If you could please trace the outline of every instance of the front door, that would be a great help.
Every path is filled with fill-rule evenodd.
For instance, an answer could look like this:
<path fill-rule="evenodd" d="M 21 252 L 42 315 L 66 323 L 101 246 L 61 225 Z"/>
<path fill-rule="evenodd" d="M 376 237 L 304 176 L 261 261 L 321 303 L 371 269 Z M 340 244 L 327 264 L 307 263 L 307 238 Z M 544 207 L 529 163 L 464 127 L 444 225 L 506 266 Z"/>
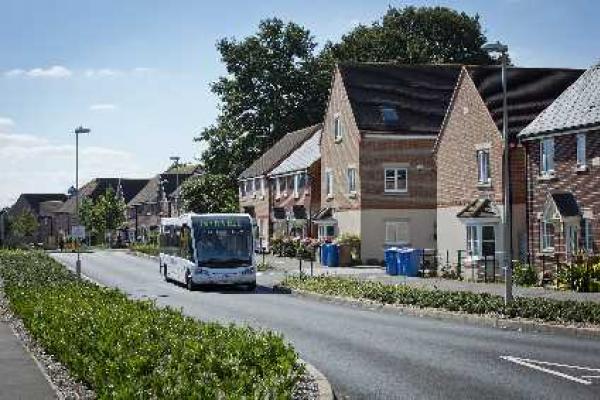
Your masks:
<path fill-rule="evenodd" d="M 495 256 L 496 248 L 495 243 L 496 245 L 495 231 L 494 226 L 490 225 L 483 225 L 482 228 L 482 256 L 492 258 Z"/>
<path fill-rule="evenodd" d="M 566 228 L 566 237 L 565 239 L 567 254 L 572 255 L 577 253 L 578 249 L 578 230 L 576 225 L 570 224 Z"/>

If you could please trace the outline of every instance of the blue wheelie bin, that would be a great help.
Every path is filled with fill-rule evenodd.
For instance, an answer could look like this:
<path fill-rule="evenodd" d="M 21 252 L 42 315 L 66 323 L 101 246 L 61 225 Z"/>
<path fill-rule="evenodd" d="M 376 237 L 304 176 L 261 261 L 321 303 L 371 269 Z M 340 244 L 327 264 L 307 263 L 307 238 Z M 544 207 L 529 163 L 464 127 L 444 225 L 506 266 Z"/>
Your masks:
<path fill-rule="evenodd" d="M 338 267 L 339 265 L 339 246 L 336 244 L 330 244 L 329 246 L 328 244 L 327 265 L 329 267 Z"/>
<path fill-rule="evenodd" d="M 407 272 L 409 268 L 411 254 L 410 249 L 404 248 L 398 250 L 397 273 L 399 275 L 407 275 Z"/>
<path fill-rule="evenodd" d="M 320 262 L 321 266 L 327 266 L 328 252 L 328 246 L 330 246 L 326 243 L 322 243 L 324 244 L 321 244 L 319 251 Z"/>
<path fill-rule="evenodd" d="M 398 275 L 398 249 L 394 247 L 384 249 L 384 255 L 386 271 L 387 275 Z"/>
<path fill-rule="evenodd" d="M 410 249 L 411 251 L 410 255 L 408 268 L 405 275 L 412 277 L 417 277 L 419 273 L 419 269 L 421 264 L 423 249 Z"/>

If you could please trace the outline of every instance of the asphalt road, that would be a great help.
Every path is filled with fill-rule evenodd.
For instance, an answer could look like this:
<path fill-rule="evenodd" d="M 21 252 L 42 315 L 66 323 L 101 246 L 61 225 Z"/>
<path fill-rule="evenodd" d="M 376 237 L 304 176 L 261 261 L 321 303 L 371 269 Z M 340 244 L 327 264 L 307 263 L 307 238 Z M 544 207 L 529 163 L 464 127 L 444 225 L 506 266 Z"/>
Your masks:
<path fill-rule="evenodd" d="M 510 331 L 362 309 L 327 303 L 281 294 L 273 294 L 270 287 L 275 277 L 261 274 L 257 293 L 228 290 L 189 292 L 183 288 L 163 281 L 155 261 L 129 255 L 123 252 L 98 252 L 82 255 L 84 274 L 105 285 L 117 287 L 135 298 L 155 298 L 158 304 L 179 307 L 187 314 L 203 320 L 238 323 L 267 328 L 280 332 L 293 344 L 302 357 L 312 363 L 326 375 L 340 398 L 367 399 L 600 399 L 600 341 L 571 337 Z M 74 254 L 56 254 L 53 256 L 73 269 L 75 258 Z"/>

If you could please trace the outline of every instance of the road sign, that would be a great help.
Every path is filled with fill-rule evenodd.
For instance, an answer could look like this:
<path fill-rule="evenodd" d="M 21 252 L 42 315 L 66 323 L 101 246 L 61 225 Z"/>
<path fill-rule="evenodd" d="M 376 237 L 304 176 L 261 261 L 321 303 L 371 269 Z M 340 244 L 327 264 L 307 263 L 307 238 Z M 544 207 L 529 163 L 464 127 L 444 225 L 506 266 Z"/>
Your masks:
<path fill-rule="evenodd" d="M 72 225 L 71 232 L 72 236 L 79 239 L 85 239 L 86 235 L 85 228 L 85 226 L 77 225 L 73 226 Z"/>

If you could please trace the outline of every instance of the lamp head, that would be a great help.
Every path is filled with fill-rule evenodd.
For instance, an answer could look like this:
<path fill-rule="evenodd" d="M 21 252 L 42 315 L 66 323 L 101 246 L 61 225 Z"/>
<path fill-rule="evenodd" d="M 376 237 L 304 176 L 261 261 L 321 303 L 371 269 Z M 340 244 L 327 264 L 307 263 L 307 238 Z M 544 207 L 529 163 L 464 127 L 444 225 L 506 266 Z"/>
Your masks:
<path fill-rule="evenodd" d="M 493 52 L 504 53 L 508 52 L 508 46 L 503 44 L 498 41 L 495 43 L 487 43 L 482 46 L 481 49 L 487 52 Z"/>

